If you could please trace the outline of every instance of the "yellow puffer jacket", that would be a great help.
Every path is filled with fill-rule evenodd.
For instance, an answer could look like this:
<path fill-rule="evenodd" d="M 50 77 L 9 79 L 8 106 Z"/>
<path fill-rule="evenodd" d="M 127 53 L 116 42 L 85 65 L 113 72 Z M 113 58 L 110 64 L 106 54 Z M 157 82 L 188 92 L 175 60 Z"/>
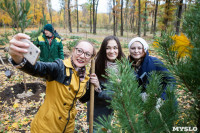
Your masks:
<path fill-rule="evenodd" d="M 31 133 L 62 133 L 63 131 L 66 133 L 72 133 L 74 132 L 75 122 L 75 117 L 77 112 L 75 107 L 76 105 L 76 101 L 85 94 L 86 90 L 86 84 L 89 79 L 88 72 L 88 70 L 84 80 L 80 82 L 76 72 L 71 63 L 71 59 L 70 58 L 68 59 L 63 61 L 64 67 L 66 70 L 66 75 L 69 76 L 70 74 L 70 67 L 72 71 L 71 74 L 71 81 L 69 85 L 65 85 L 62 83 L 58 82 L 60 79 L 58 81 L 54 80 L 51 77 L 51 81 L 47 81 L 46 92 L 46 94 L 45 99 L 43 104 L 40 108 L 34 119 L 31 124 Z M 48 73 L 52 73 L 54 78 L 59 76 L 54 76 L 58 73 L 54 71 L 58 69 L 53 67 L 58 67 L 62 66 L 59 61 L 57 66 L 54 64 L 51 68 L 47 68 L 48 64 L 49 63 L 37 62 L 37 63 L 34 67 L 35 71 L 36 71 L 37 75 L 32 73 L 26 71 L 31 71 L 24 68 L 23 67 L 23 71 L 24 71 L 35 76 L 38 76 L 38 72 L 39 74 L 41 72 L 36 70 L 40 68 L 43 73 L 46 73 L 46 68 L 48 72 Z M 44 71 L 41 66 L 45 65 L 45 67 Z M 30 65 L 28 68 L 30 69 Z M 62 71 L 62 67 L 60 68 Z M 26 64 L 25 67 L 27 67 Z M 60 71 L 59 68 L 58 71 Z"/>

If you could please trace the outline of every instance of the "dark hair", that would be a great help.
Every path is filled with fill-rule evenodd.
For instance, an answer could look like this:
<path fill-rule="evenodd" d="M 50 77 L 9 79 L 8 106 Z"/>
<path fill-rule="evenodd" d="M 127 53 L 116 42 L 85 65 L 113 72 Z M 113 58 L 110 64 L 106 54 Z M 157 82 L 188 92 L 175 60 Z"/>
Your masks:
<path fill-rule="evenodd" d="M 105 75 L 106 60 L 108 60 L 106 54 L 106 49 L 108 42 L 108 41 L 113 40 L 115 40 L 118 46 L 118 54 L 117 59 L 120 60 L 121 60 L 122 57 L 125 57 L 124 52 L 123 54 L 122 49 L 119 39 L 115 36 L 109 36 L 105 37 L 101 45 L 99 52 L 97 53 L 97 57 L 95 63 L 95 72 L 98 78 L 98 79 L 105 80 L 105 78 L 101 76 L 104 75 Z"/>

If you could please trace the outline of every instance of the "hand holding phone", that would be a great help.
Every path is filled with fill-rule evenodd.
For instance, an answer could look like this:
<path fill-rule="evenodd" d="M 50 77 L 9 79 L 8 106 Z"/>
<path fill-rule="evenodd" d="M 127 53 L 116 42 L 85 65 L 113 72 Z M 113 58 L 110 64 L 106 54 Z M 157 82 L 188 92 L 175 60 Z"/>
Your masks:
<path fill-rule="evenodd" d="M 39 57 L 40 53 L 40 49 L 33 44 L 30 40 L 26 39 L 23 39 L 19 40 L 25 43 L 28 43 L 29 44 L 29 48 L 28 49 L 27 48 L 28 52 L 24 54 L 24 58 L 28 59 L 26 60 L 28 61 L 33 65 L 34 65 Z"/>

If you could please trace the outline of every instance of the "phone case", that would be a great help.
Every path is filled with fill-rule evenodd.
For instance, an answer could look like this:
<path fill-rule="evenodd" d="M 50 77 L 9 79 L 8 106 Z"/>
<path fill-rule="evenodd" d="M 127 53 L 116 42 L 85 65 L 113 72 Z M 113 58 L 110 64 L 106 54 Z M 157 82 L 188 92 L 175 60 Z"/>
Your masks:
<path fill-rule="evenodd" d="M 28 52 L 24 54 L 24 57 L 33 65 L 34 65 L 39 57 L 40 53 L 40 49 L 33 44 L 30 40 L 26 39 L 22 39 L 19 41 L 25 42 L 23 43 L 28 43 L 30 45 L 28 49 Z"/>

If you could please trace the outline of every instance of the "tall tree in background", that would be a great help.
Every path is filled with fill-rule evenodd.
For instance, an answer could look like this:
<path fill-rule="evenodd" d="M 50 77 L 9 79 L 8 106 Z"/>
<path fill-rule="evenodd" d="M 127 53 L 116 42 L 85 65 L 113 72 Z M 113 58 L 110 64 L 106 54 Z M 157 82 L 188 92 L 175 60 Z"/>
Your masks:
<path fill-rule="evenodd" d="M 48 6 L 49 14 L 51 23 L 52 25 L 52 9 L 51 0 L 48 0 Z"/>
<path fill-rule="evenodd" d="M 89 0 L 89 4 L 90 12 L 90 33 L 92 33 L 92 0 Z"/>
<path fill-rule="evenodd" d="M 152 34 L 154 29 L 154 13 L 156 12 L 154 12 L 155 0 L 154 1 L 152 4 L 151 2 L 152 7 L 151 12 L 151 27 L 150 34 Z"/>
<path fill-rule="evenodd" d="M 146 36 L 147 29 L 148 27 L 147 28 L 148 24 L 147 18 L 148 20 L 147 11 L 147 0 L 145 0 L 145 5 L 144 18 L 144 36 Z"/>
<path fill-rule="evenodd" d="M 169 13 L 171 0 L 166 0 L 165 6 L 165 10 L 164 13 L 165 11 L 163 23 L 164 23 L 164 29 L 163 29 L 165 32 L 168 26 L 169 16 L 170 14 Z"/>
<path fill-rule="evenodd" d="M 116 13 L 115 9 L 115 5 L 116 1 L 114 0 L 113 0 L 113 35 L 116 36 L 116 14 L 115 11 Z"/>
<path fill-rule="evenodd" d="M 118 31 L 118 22 L 120 21 L 120 17 L 121 5 L 120 0 L 115 0 L 116 5 L 115 6 L 115 25 L 116 35 Z"/>
<path fill-rule="evenodd" d="M 132 4 L 130 11 L 131 9 L 130 14 L 131 18 L 130 19 L 130 27 L 131 31 L 135 32 L 133 31 L 136 31 L 134 29 L 135 15 L 134 17 L 135 12 L 135 8 L 136 0 L 132 0 L 131 4 L 132 2 L 131 6 Z"/>
<path fill-rule="evenodd" d="M 157 17 L 158 3 L 159 0 L 156 0 L 156 5 L 154 6 L 156 6 L 155 10 L 154 19 L 154 27 L 153 34 L 155 37 L 156 33 L 156 25 Z"/>
<path fill-rule="evenodd" d="M 140 38 L 141 34 L 141 5 L 140 0 L 138 0 L 138 35 Z"/>
<path fill-rule="evenodd" d="M 93 34 L 96 34 L 96 25 L 95 22 L 96 24 L 95 19 L 95 0 L 93 0 Z"/>
<path fill-rule="evenodd" d="M 66 27 L 66 17 L 67 19 L 66 14 L 66 0 L 60 0 L 60 4 L 61 8 L 62 9 L 64 13 L 63 12 L 64 23 L 63 24 L 65 30 Z"/>
<path fill-rule="evenodd" d="M 181 17 L 183 4 L 183 0 L 180 0 L 179 6 L 178 9 L 177 17 L 176 28 L 176 33 L 178 36 L 180 28 Z"/>
<path fill-rule="evenodd" d="M 124 20 L 123 15 L 123 0 L 121 0 L 121 36 L 123 36 L 123 29 L 124 31 L 123 26 L 123 18 Z"/>
<path fill-rule="evenodd" d="M 77 12 L 77 32 L 79 32 L 79 21 L 78 8 L 78 0 L 76 0 Z"/>
<path fill-rule="evenodd" d="M 97 12 L 98 4 L 99 0 L 93 0 L 93 34 L 96 34 L 96 30 L 97 18 Z"/>
<path fill-rule="evenodd" d="M 128 14 L 129 10 L 128 6 L 129 4 L 129 0 L 126 1 L 125 14 L 125 27 L 127 34 L 127 39 L 128 37 Z"/>
<path fill-rule="evenodd" d="M 68 21 L 69 29 L 70 33 L 72 33 L 72 29 L 71 20 L 71 11 L 70 4 L 70 0 L 68 0 Z"/>

